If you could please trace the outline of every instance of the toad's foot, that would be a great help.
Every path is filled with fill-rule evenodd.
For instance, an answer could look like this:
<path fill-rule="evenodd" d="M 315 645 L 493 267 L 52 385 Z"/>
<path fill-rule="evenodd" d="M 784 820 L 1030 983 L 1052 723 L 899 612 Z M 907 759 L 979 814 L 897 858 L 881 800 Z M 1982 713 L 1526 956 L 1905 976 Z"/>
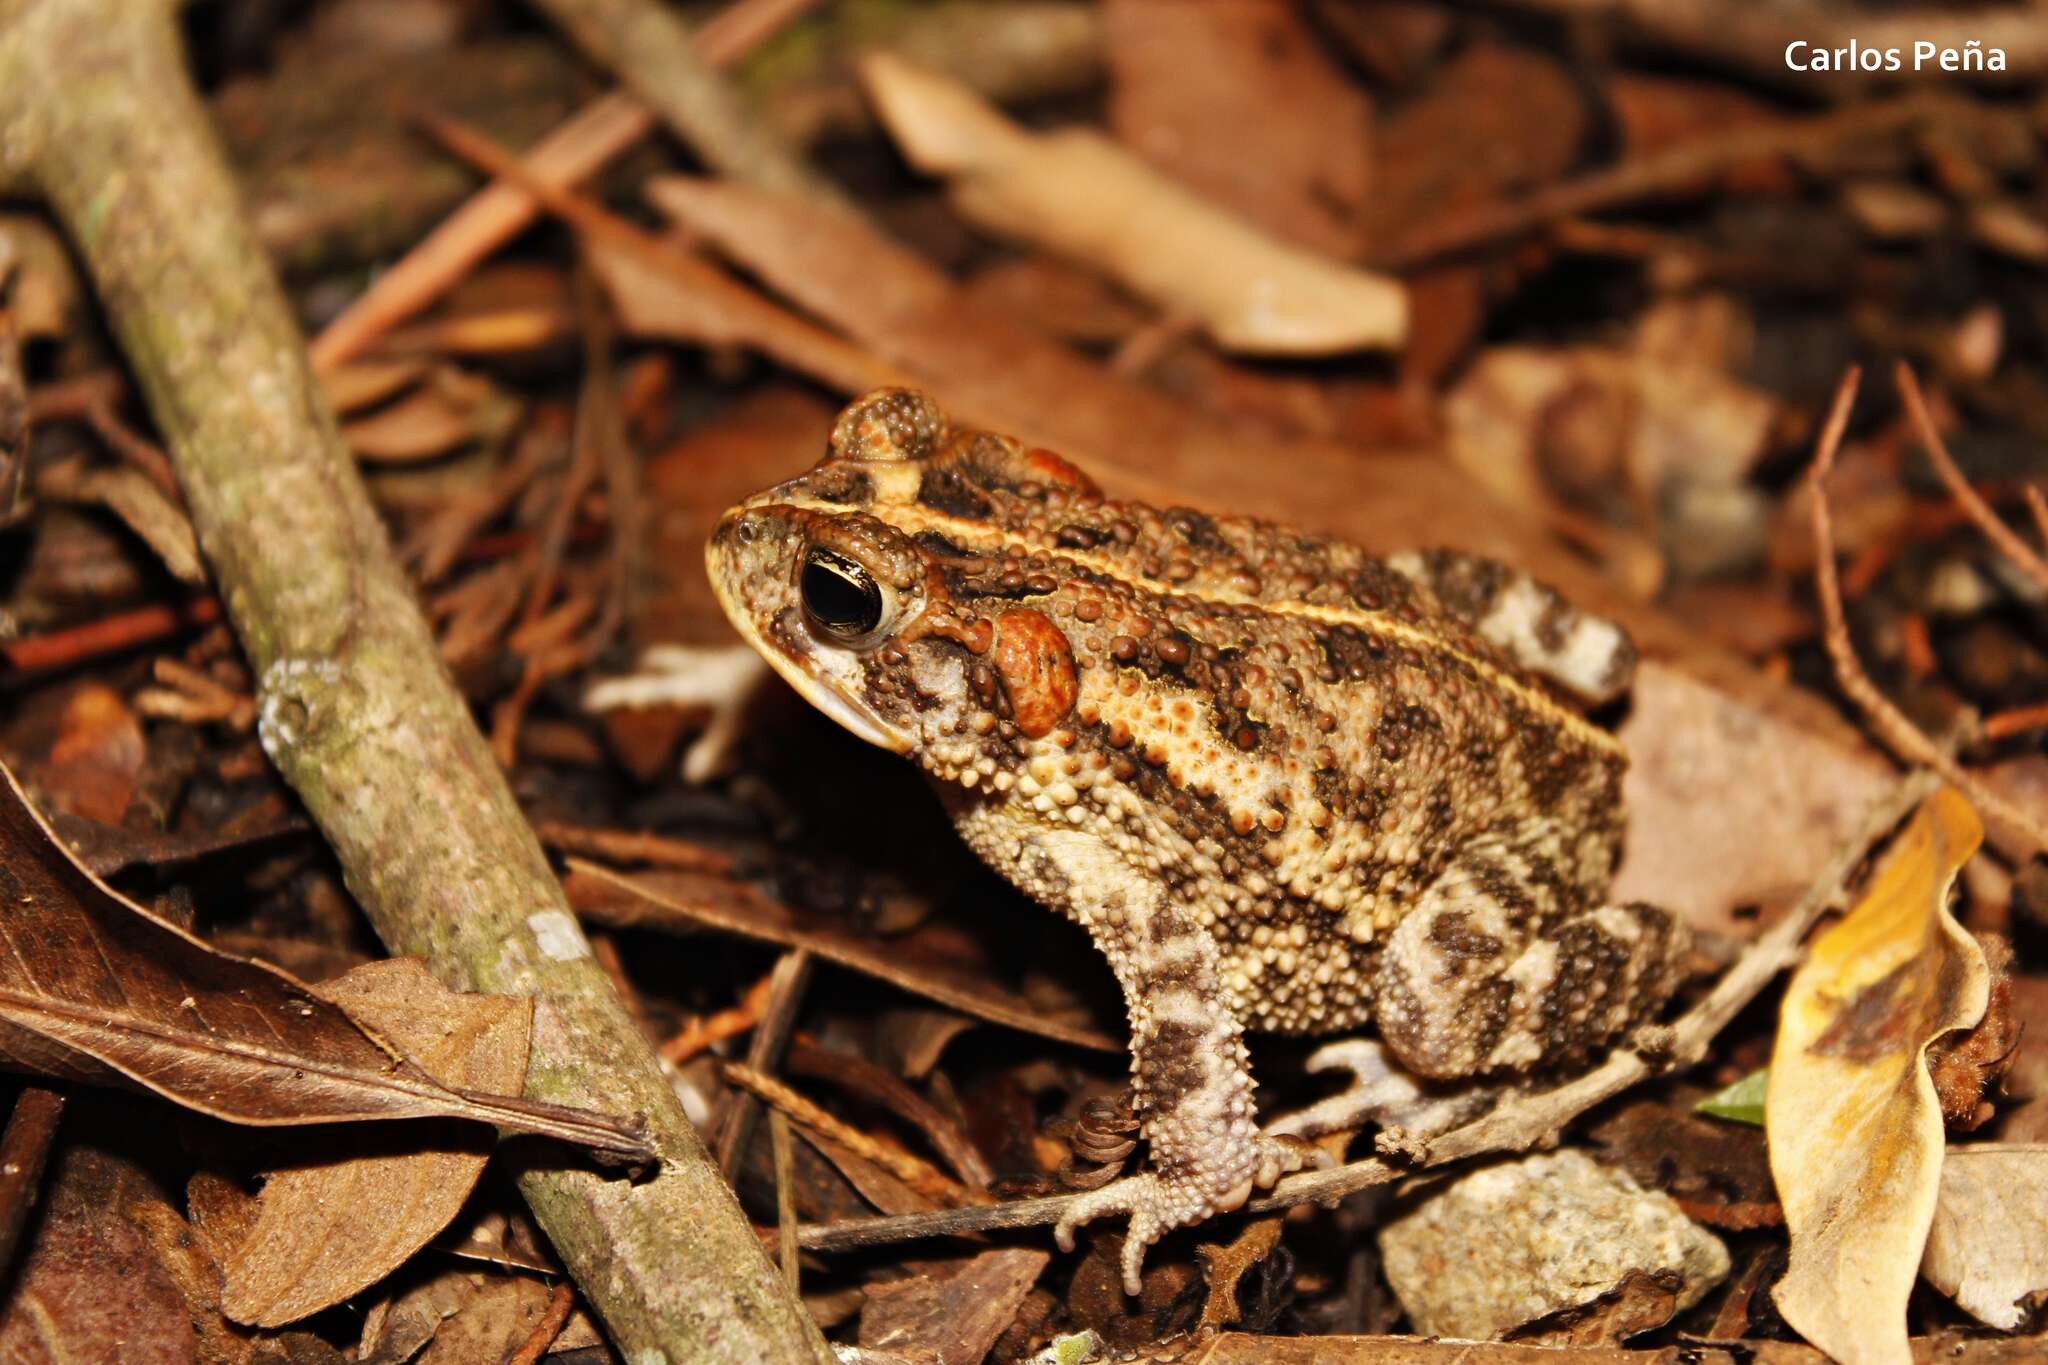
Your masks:
<path fill-rule="evenodd" d="M 1349 1071 L 1353 1077 L 1346 1090 L 1274 1119 L 1263 1131 L 1269 1137 L 1317 1138 L 1326 1134 L 1359 1130 L 1370 1123 L 1384 1128 L 1398 1127 L 1414 1137 L 1431 1138 L 1481 1115 L 1498 1100 L 1502 1086 L 1469 1082 L 1450 1091 L 1426 1088 L 1414 1074 L 1401 1067 L 1378 1039 L 1341 1039 L 1318 1048 L 1305 1062 L 1310 1072 Z"/>
<path fill-rule="evenodd" d="M 1075 1198 L 1055 1227 L 1055 1240 L 1062 1251 L 1072 1251 L 1076 1228 L 1105 1214 L 1128 1213 L 1130 1222 L 1120 1258 L 1125 1291 L 1134 1297 L 1141 1292 L 1143 1260 L 1149 1247 L 1174 1228 L 1199 1223 L 1214 1214 L 1235 1209 L 1245 1204 L 1254 1187 L 1268 1187 L 1282 1175 L 1311 1166 L 1331 1165 L 1330 1156 L 1296 1139 L 1255 1137 L 1249 1174 L 1229 1188 L 1209 1193 L 1197 1179 L 1169 1180 L 1152 1171 L 1124 1178 Z"/>

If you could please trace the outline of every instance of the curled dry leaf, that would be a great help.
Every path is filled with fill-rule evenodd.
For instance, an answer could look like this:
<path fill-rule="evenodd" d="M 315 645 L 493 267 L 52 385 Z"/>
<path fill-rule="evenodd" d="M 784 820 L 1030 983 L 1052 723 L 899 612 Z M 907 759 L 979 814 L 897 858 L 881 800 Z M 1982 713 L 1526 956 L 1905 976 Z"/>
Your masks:
<path fill-rule="evenodd" d="M 153 1179 L 129 1159 L 77 1142 L 60 1153 L 50 1172 L 36 1226 L 23 1263 L 10 1275 L 10 1290 L 0 1308 L 0 1358 L 10 1362 L 90 1361 L 114 1359 L 109 1343 L 119 1342 L 122 1360 L 175 1362 L 197 1360 L 197 1338 L 176 1278 L 153 1251 L 140 1213 L 155 1212 L 177 1221 Z"/>
<path fill-rule="evenodd" d="M 457 1215 L 486 1165 L 494 1134 L 475 1125 L 447 1123 L 391 1143 L 389 1130 L 354 1130 L 333 1143 L 321 1143 L 311 1162 L 273 1172 L 262 1190 L 256 1225 L 225 1265 L 224 1312 L 237 1322 L 278 1327 L 330 1306 L 383 1278 L 439 1233 Z M 373 1026 L 437 1079 L 452 1086 L 498 1092 L 514 1091 L 523 1083 L 529 1052 L 533 1006 L 527 997 L 455 993 L 439 983 L 414 959 L 371 962 L 319 987 L 321 995 Z"/>
<path fill-rule="evenodd" d="M 1985 1324 L 2008 1331 L 2019 1329 L 2028 1315 L 2021 1301 L 2048 1288 L 2048 1144 L 1965 1144 L 1949 1150 L 1941 1170 L 1939 1196 L 1920 1269 L 1925 1278 Z"/>
<path fill-rule="evenodd" d="M 898 146 L 918 169 L 948 178 L 954 206 L 979 225 L 1092 263 L 1174 316 L 1194 317 L 1226 349 L 1256 354 L 1318 355 L 1401 344 L 1409 325 L 1405 294 L 1399 283 L 1276 241 L 1186 190 L 1101 135 L 1079 127 L 1037 136 L 1015 125 L 966 86 L 884 53 L 864 60 L 862 78 Z"/>
<path fill-rule="evenodd" d="M 223 954 L 116 893 L 77 862 L 30 805 L 12 773 L 0 767 L 0 941 L 0 1066 L 96 1084 L 131 1084 L 217 1118 L 258 1126 L 368 1119 L 454 1117 L 543 1135 L 645 1161 L 654 1155 L 637 1131 L 617 1118 L 500 1095 L 450 1089 L 314 988 L 265 963 Z"/>
<path fill-rule="evenodd" d="M 1817 937 L 1786 993 L 1770 1068 L 1765 1120 L 1772 1168 L 1791 1238 L 1790 1265 L 1773 1294 L 1783 1317 L 1810 1342 L 1847 1365 L 1901 1365 L 1910 1359 L 1905 1308 L 1934 1212 L 1942 1165 L 1944 1125 L 1923 1054 L 1934 1037 L 1976 1023 L 1987 1005 L 1988 978 L 1981 950 L 1948 913 L 1947 898 L 1956 875 L 1983 840 L 1982 824 L 1966 797 L 1946 786 L 1922 803 L 1851 913 Z"/>

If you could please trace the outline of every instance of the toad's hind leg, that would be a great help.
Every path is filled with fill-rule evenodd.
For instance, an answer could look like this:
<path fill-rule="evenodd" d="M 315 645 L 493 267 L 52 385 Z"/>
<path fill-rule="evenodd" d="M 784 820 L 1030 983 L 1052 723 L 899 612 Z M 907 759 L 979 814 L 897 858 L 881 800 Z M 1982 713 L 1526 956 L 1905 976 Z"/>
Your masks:
<path fill-rule="evenodd" d="M 1253 1126 L 1253 1087 L 1239 1016 L 1226 994 L 1216 944 L 1191 913 L 1094 837 L 1075 831 L 976 829 L 970 819 L 960 825 L 972 845 L 1016 868 L 1024 888 L 1068 910 L 1088 931 L 1111 965 L 1123 991 L 1130 1021 L 1133 1094 L 1149 1154 L 1149 1170 L 1076 1197 L 1055 1230 L 1062 1249 L 1070 1249 L 1077 1226 L 1108 1213 L 1130 1215 L 1121 1263 L 1127 1292 L 1137 1294 L 1146 1249 L 1168 1231 L 1240 1206 L 1253 1190 L 1323 1155 L 1295 1139 L 1261 1137 Z M 1005 838 L 1012 848 L 984 847 Z"/>
<path fill-rule="evenodd" d="M 1581 611 L 1560 593 L 1521 571 L 1484 557 L 1451 550 L 1400 553 L 1385 560 L 1388 567 L 1427 589 L 1448 612 L 1523 667 L 1593 704 L 1609 702 L 1622 694 L 1631 683 L 1637 655 L 1631 639 L 1618 624 Z"/>
<path fill-rule="evenodd" d="M 1650 1018 L 1678 985 L 1690 944 L 1689 930 L 1667 912 L 1645 904 L 1609 905 L 1577 912 L 1570 882 L 1558 875 L 1540 840 L 1479 840 L 1461 850 L 1390 934 L 1377 972 L 1374 1017 L 1379 1033 L 1403 1065 L 1425 1077 L 1450 1079 L 1497 1071 L 1575 1064 L 1628 1029 Z"/>

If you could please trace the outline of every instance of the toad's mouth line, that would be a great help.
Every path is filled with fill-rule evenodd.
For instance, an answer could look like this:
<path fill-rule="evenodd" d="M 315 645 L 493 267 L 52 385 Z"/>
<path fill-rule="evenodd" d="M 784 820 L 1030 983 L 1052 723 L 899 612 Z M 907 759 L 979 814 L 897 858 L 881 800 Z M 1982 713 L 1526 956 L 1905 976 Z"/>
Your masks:
<path fill-rule="evenodd" d="M 749 640 L 769 663 L 807 702 L 859 738 L 886 750 L 899 754 L 908 754 L 913 746 L 912 737 L 889 723 L 862 699 L 840 691 L 822 681 L 806 668 L 801 660 L 779 650 L 763 648 L 759 640 Z"/>

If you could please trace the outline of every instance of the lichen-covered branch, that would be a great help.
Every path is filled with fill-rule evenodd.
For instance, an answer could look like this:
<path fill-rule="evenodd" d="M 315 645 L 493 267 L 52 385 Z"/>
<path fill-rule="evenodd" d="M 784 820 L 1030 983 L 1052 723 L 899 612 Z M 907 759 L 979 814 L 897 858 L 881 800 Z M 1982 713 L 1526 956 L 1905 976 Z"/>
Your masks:
<path fill-rule="evenodd" d="M 174 462 L 214 580 L 258 679 L 264 745 L 334 847 L 354 893 L 393 952 L 420 954 L 451 985 L 537 997 L 530 1097 L 644 1116 L 664 1160 L 652 1179 L 637 1185 L 565 1162 L 527 1170 L 520 1188 L 627 1359 L 637 1362 L 831 1359 L 820 1337 L 766 1256 L 588 947 L 498 767 L 451 682 L 307 363 L 301 338 L 184 70 L 169 0 L 0 0 L 0 182 L 31 185 L 71 232 Z"/>

